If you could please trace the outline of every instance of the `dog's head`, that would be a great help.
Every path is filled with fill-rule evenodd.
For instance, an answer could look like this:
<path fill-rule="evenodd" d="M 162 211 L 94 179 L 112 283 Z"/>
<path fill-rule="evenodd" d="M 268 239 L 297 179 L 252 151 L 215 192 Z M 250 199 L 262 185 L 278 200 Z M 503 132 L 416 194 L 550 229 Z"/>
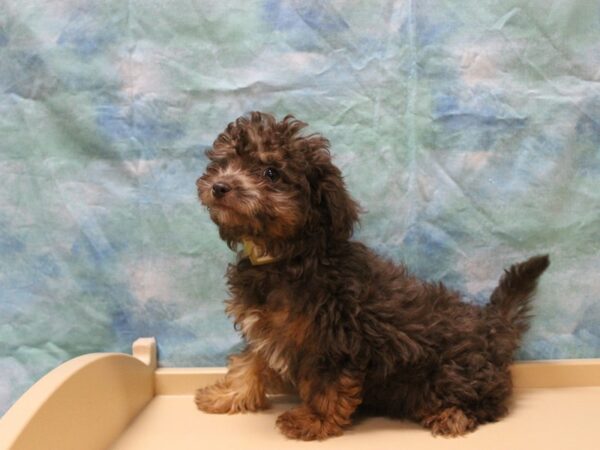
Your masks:
<path fill-rule="evenodd" d="M 351 236 L 354 224 L 358 219 L 358 206 L 347 192 L 339 169 L 331 163 L 328 140 L 317 134 L 302 136 L 299 131 L 307 125 L 289 115 L 279 122 L 271 115 L 253 111 L 249 116 L 244 116 L 231 123 L 217 138 L 206 154 L 210 160 L 205 172 L 197 181 L 198 193 L 201 202 L 209 209 L 212 220 L 218 225 L 221 236 L 231 246 L 247 237 L 268 248 L 280 243 L 301 240 L 319 240 L 323 242 L 346 240 Z"/>

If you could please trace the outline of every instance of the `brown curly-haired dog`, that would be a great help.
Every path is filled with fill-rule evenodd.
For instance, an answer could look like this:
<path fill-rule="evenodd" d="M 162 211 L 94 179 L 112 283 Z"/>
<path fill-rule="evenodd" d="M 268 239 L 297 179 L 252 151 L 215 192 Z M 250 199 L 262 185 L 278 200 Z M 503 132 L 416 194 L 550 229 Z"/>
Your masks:
<path fill-rule="evenodd" d="M 360 209 L 347 192 L 339 169 L 331 163 L 328 140 L 317 134 L 303 136 L 298 132 L 307 125 L 289 116 L 278 122 L 269 114 L 254 112 L 229 124 L 207 153 L 211 162 L 197 184 L 199 196 L 229 247 L 243 244 L 246 252 L 227 271 L 232 298 L 227 302 L 227 310 L 247 342 L 246 350 L 230 358 L 228 373 L 221 382 L 198 391 L 195 400 L 199 409 L 213 414 L 254 411 L 268 407 L 267 393 L 280 391 L 287 385 L 294 386 L 303 403 L 279 416 L 276 424 L 286 436 L 305 440 L 322 439 L 341 434 L 359 405 L 370 411 L 415 420 L 439 435 L 456 436 L 473 430 L 480 424 L 497 420 L 506 413 L 506 400 L 511 391 L 509 365 L 528 323 L 529 301 L 539 276 L 549 265 L 548 256 L 537 256 L 507 269 L 485 308 L 461 302 L 459 295 L 440 284 L 425 282 L 410 275 L 405 268 L 379 257 L 361 243 L 350 240 Z"/>

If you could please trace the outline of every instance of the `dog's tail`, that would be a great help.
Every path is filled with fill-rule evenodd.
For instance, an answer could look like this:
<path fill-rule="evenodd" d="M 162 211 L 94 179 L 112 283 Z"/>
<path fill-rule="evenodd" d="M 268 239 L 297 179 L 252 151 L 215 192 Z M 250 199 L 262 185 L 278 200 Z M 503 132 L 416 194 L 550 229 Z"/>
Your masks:
<path fill-rule="evenodd" d="M 529 327 L 531 306 L 530 300 L 536 288 L 538 279 L 542 273 L 546 270 L 550 263 L 549 255 L 538 255 L 508 268 L 500 280 L 499 284 L 493 292 L 485 311 L 487 318 L 489 344 L 499 363 L 507 363 L 511 361 L 515 350 L 518 348 L 522 336 Z"/>

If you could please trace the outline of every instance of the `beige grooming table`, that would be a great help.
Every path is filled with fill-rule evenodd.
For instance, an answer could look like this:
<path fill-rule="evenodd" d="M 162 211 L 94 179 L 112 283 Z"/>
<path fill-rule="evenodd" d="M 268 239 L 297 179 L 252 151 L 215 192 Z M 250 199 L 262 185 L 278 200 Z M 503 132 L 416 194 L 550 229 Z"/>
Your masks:
<path fill-rule="evenodd" d="M 511 450 L 554 449 L 600 450 L 600 360 L 573 360 L 518 363 L 513 366 L 515 389 L 510 413 L 503 421 L 482 426 L 472 434 L 454 439 L 434 437 L 426 430 L 413 423 L 376 417 L 360 419 L 341 436 L 317 443 L 298 442 L 285 438 L 275 426 L 276 416 L 296 402 L 293 398 L 274 398 L 272 409 L 258 413 L 235 415 L 209 415 L 198 411 L 192 401 L 195 389 L 213 382 L 226 372 L 223 368 L 156 369 L 156 344 L 153 338 L 141 338 L 133 344 L 133 355 L 110 353 L 85 355 L 64 363 L 37 382 L 0 420 L 0 450 L 80 450 L 111 449 L 116 450 L 259 449 L 263 450 L 308 449 L 411 449 Z"/>

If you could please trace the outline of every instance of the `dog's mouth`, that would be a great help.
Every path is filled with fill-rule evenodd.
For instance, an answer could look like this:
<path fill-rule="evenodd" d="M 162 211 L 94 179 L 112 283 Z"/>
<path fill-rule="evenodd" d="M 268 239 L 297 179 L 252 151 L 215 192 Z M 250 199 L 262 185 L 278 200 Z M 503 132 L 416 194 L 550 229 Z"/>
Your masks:
<path fill-rule="evenodd" d="M 243 203 L 239 202 L 235 199 L 231 198 L 223 198 L 219 199 L 215 198 L 209 194 L 201 194 L 199 199 L 207 210 L 213 222 L 221 228 L 238 230 L 236 234 L 243 231 L 256 229 L 257 225 L 255 218 L 247 214 L 243 207 Z"/>
<path fill-rule="evenodd" d="M 222 203 L 216 203 L 214 202 L 210 204 L 205 204 L 205 206 L 209 211 L 209 212 L 214 210 L 217 211 L 227 211 L 236 212 L 235 208 L 234 208 L 230 205 Z"/>
<path fill-rule="evenodd" d="M 237 216 L 246 216 L 243 209 L 243 202 L 240 202 L 238 198 L 234 195 L 229 196 L 225 198 L 216 198 L 209 193 L 199 193 L 200 202 L 207 208 L 209 212 L 220 212 L 234 214 Z"/>
<path fill-rule="evenodd" d="M 212 216 L 216 214 L 220 216 L 228 215 L 227 216 L 243 217 L 244 215 L 238 208 L 231 204 L 231 202 L 215 201 L 204 203 L 204 205 Z"/>

